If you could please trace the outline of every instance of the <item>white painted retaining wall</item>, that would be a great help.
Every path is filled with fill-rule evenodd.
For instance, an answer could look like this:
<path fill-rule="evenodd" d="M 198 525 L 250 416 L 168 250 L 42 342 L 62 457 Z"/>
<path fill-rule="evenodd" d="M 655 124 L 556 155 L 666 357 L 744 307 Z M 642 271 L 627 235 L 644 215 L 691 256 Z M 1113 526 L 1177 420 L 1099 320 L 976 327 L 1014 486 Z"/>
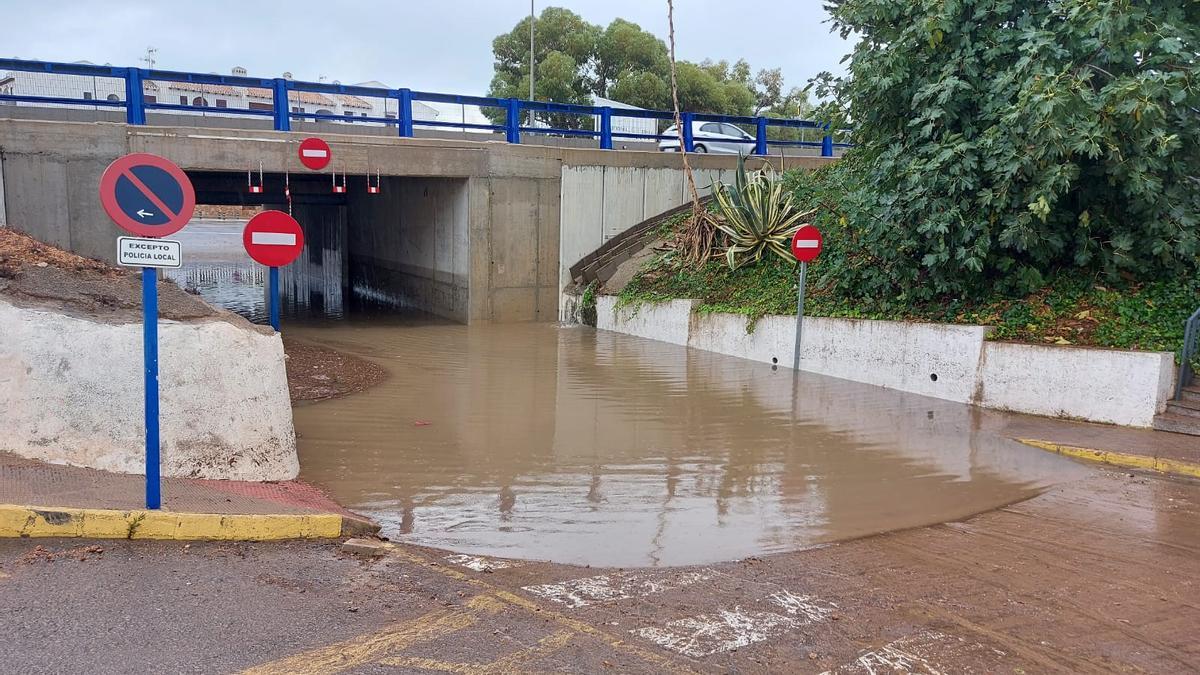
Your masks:
<path fill-rule="evenodd" d="M 597 328 L 671 343 L 684 346 L 689 345 L 690 321 L 695 300 L 673 300 L 662 304 L 633 306 L 616 309 L 616 296 L 598 296 L 597 301 Z"/>
<path fill-rule="evenodd" d="M 984 347 L 984 359 L 981 365 L 979 404 L 986 407 L 1058 417 L 1070 417 L 1129 426 L 1148 427 L 1156 414 L 1162 411 L 1173 390 L 1175 375 L 1174 357 L 1171 353 L 1122 351 L 1086 348 L 1005 343 L 987 343 Z"/>
<path fill-rule="evenodd" d="M 806 317 L 801 359 L 802 370 L 962 403 L 1026 413 L 1143 427 L 1150 426 L 1154 415 L 1164 410 L 1175 380 L 1173 354 L 1165 353 L 985 342 L 989 327 Z M 597 297 L 597 327 L 791 368 L 794 348 L 795 317 L 769 316 L 761 319 L 750 334 L 746 332 L 747 318 L 736 314 L 694 314 L 695 300 L 685 300 L 617 309 L 615 296 Z"/>
<path fill-rule="evenodd" d="M 43 461 L 131 473 L 144 473 L 143 382 L 142 331 L 141 323 L 109 324 L 14 305 L 0 298 L 0 449 Z M 298 462 L 282 345 L 279 335 L 268 335 L 222 320 L 184 322 L 160 321 L 161 454 L 163 475 L 245 480 L 287 480 L 298 475 Z"/>

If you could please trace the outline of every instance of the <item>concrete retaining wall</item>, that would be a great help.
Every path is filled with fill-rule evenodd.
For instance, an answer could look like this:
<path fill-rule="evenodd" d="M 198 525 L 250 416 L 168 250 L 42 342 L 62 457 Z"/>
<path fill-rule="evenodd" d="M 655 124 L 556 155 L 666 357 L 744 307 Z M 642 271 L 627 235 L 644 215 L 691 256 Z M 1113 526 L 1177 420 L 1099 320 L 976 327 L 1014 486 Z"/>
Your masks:
<path fill-rule="evenodd" d="M 611 238 L 646 219 L 680 205 L 688 199 L 686 181 L 682 168 L 639 166 L 571 165 L 564 162 L 562 169 L 561 235 L 559 257 L 560 290 L 571 282 L 569 268 Z M 698 190 L 702 196 L 708 194 L 713 182 L 732 182 L 734 168 L 698 168 L 694 171 Z"/>
<path fill-rule="evenodd" d="M 1170 353 L 1121 351 L 1058 346 L 986 342 L 980 372 L 979 404 L 986 407 L 1058 417 L 1068 417 L 1138 427 L 1150 427 L 1154 416 L 1163 410 L 1172 393 L 1175 376 L 1174 356 Z"/>
<path fill-rule="evenodd" d="M 13 305 L 0 299 L 0 449 L 44 461 L 130 473 L 144 473 L 142 328 L 139 323 L 107 324 Z M 160 321 L 161 450 L 163 475 L 245 480 L 289 480 L 298 474 L 298 463 L 281 339 L 224 320 L 196 322 Z"/>
<path fill-rule="evenodd" d="M 1011 411 L 1141 427 L 1149 427 L 1154 416 L 1164 409 L 1174 383 L 1174 359 L 1170 353 L 985 342 L 989 327 L 823 318 L 806 318 L 800 366 L 802 370 L 963 403 Z M 615 296 L 597 298 L 597 327 L 790 368 L 793 361 L 795 318 L 774 315 L 762 318 L 749 333 L 745 316 L 730 314 L 694 314 L 695 300 L 682 300 L 617 309 Z"/>
<path fill-rule="evenodd" d="M 597 301 L 597 329 L 608 330 L 686 346 L 689 341 L 689 328 L 692 311 L 696 303 L 692 300 L 674 300 L 663 304 L 632 306 L 617 309 L 616 304 L 617 299 L 613 296 L 598 296 Z"/>

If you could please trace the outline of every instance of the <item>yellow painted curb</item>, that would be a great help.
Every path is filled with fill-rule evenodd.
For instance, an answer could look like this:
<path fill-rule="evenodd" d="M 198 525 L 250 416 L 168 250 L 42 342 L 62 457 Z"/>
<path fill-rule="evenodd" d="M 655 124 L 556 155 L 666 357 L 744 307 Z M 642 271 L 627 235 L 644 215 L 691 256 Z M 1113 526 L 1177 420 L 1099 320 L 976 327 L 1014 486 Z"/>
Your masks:
<path fill-rule="evenodd" d="M 41 507 L 0 504 L 0 537 L 59 537 L 188 540 L 231 540 L 260 541 L 294 539 L 338 538 L 342 529 L 342 517 L 337 514 L 266 514 L 262 515 L 182 513 L 156 510 L 117 510 Z"/>
<path fill-rule="evenodd" d="M 1056 444 L 1051 442 L 1028 439 L 1016 439 L 1021 443 L 1041 449 L 1076 458 L 1125 468 L 1147 470 L 1196 478 L 1200 478 L 1200 464 L 1179 460 L 1159 458 Z"/>

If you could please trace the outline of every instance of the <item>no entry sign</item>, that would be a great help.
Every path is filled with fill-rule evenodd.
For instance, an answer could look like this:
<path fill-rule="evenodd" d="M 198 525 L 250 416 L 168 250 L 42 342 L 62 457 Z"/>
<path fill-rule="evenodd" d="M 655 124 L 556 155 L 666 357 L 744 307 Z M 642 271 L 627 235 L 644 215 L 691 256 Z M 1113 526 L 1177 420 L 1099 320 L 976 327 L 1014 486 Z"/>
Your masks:
<path fill-rule="evenodd" d="M 791 250 L 797 260 L 804 263 L 810 262 L 818 257 L 823 247 L 822 237 L 818 229 L 809 223 L 800 227 L 795 234 L 792 241 Z"/>
<path fill-rule="evenodd" d="M 249 221 L 243 231 L 243 241 L 245 249 L 252 259 L 268 267 L 278 267 L 288 265 L 300 255 L 304 245 L 304 233 L 297 221 L 287 214 L 280 211 L 271 210 L 262 212 Z"/>
<path fill-rule="evenodd" d="M 325 168 L 330 162 L 332 158 L 332 154 L 329 146 L 324 140 L 314 137 L 310 137 L 305 139 L 300 143 L 298 152 L 301 163 L 306 167 L 313 170 L 319 170 Z"/>
<path fill-rule="evenodd" d="M 185 226 L 192 217 L 195 205 L 194 189 L 186 174 L 175 164 L 161 157 L 146 153 L 136 153 L 121 157 L 110 164 L 101 177 L 99 192 L 102 206 L 113 222 L 126 231 L 142 237 L 163 237 L 173 234 Z"/>

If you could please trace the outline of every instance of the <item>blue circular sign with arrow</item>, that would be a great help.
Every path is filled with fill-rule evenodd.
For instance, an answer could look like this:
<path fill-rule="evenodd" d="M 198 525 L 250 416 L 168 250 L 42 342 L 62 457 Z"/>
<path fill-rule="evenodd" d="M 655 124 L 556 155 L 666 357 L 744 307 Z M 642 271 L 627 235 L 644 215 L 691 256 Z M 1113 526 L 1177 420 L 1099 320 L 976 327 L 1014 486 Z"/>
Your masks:
<path fill-rule="evenodd" d="M 194 189 L 185 172 L 165 158 L 146 153 L 136 153 L 117 158 L 103 173 L 100 183 L 101 203 L 109 217 L 122 229 L 142 237 L 163 237 L 175 233 L 186 225 L 192 217 L 195 205 Z"/>

